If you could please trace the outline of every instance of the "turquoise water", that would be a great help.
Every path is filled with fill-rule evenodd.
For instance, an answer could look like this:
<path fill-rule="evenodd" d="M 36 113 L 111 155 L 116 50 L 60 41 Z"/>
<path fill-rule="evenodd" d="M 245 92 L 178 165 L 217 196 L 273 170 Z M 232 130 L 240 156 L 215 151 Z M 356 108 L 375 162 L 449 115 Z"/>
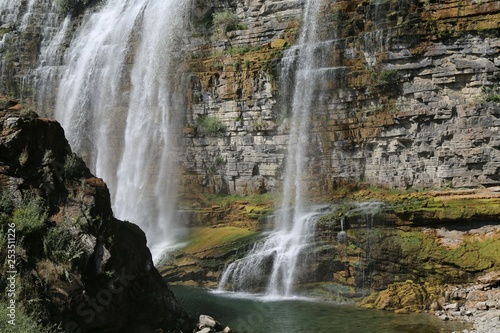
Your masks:
<path fill-rule="evenodd" d="M 444 322 L 433 316 L 426 314 L 395 314 L 387 311 L 359 309 L 351 305 L 344 305 L 304 298 L 270 299 L 242 294 L 216 293 L 203 289 L 179 286 L 172 286 L 172 289 L 179 300 L 190 314 L 197 316 L 201 314 L 210 315 L 223 324 L 228 326 L 240 333 L 302 333 L 306 332 L 323 333 L 440 333 L 462 332 L 466 327 L 462 324 L 455 322 Z"/>

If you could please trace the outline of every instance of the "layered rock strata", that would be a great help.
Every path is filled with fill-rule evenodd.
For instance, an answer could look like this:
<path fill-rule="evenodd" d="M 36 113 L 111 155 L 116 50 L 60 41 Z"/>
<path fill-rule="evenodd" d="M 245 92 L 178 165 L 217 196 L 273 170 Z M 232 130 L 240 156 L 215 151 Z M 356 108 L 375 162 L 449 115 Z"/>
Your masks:
<path fill-rule="evenodd" d="M 487 1 L 477 5 L 449 1 L 436 3 L 422 1 L 370 3 L 366 1 L 324 2 L 321 21 L 323 46 L 325 69 L 331 68 L 333 73 L 322 77 L 322 100 L 315 106 L 310 150 L 316 153 L 309 163 L 309 176 L 312 194 L 325 193 L 344 183 L 360 181 L 397 188 L 462 187 L 492 186 L 499 184 L 498 113 L 499 41 L 497 36 L 499 9 L 496 1 Z M 191 66 L 193 74 L 189 103 L 188 124 L 185 129 L 184 183 L 220 193 L 246 194 L 274 190 L 280 187 L 286 150 L 289 106 L 286 100 L 286 82 L 280 70 L 283 66 L 283 54 L 292 54 L 296 34 L 300 27 L 302 2 L 247 1 L 244 5 L 229 3 L 224 10 L 234 10 L 240 20 L 239 28 L 201 46 Z M 223 122 L 225 130 L 214 135 L 196 131 L 198 117 L 213 117 Z"/>
<path fill-rule="evenodd" d="M 398 188 L 457 187 L 493 186 L 498 184 L 498 93 L 499 54 L 498 25 L 500 9 L 497 1 L 483 1 L 477 4 L 467 1 L 398 1 L 372 2 L 358 1 L 322 1 L 322 16 L 319 22 L 321 43 L 317 52 L 323 53 L 325 75 L 321 76 L 322 97 L 315 106 L 309 150 L 311 154 L 308 175 L 312 194 L 323 194 L 344 183 L 363 182 Z M 281 71 L 297 55 L 295 46 L 303 15 L 304 1 L 193 1 L 192 32 L 186 46 L 192 57 L 186 60 L 187 87 L 185 91 L 185 111 L 178 126 L 178 136 L 182 138 L 180 189 L 196 188 L 206 192 L 248 194 L 277 190 L 281 187 L 288 139 L 290 96 L 287 92 L 292 84 Z M 80 5 L 64 25 L 64 13 L 50 2 L 35 1 L 0 10 L 3 66 L 1 89 L 35 102 L 48 113 L 52 113 L 58 74 L 64 66 L 63 55 L 79 22 Z M 226 13 L 232 25 L 217 26 L 213 15 Z M 132 42 L 130 57 L 134 55 Z"/>
<path fill-rule="evenodd" d="M 498 224 L 500 216 L 500 189 L 434 191 L 426 192 L 383 191 L 375 188 L 371 190 L 357 190 L 332 199 L 331 208 L 323 208 L 323 212 L 315 223 L 314 240 L 301 254 L 300 266 L 297 270 L 295 290 L 326 298 L 347 297 L 356 297 L 371 290 L 383 290 L 393 283 L 402 283 L 410 279 L 418 284 L 440 284 L 472 282 L 478 275 L 500 267 L 496 254 L 499 249 L 500 231 Z M 215 204 L 207 202 L 204 208 L 195 208 L 192 220 L 198 221 L 186 239 L 186 245 L 172 254 L 169 260 L 161 265 L 160 271 L 170 282 L 193 285 L 215 287 L 226 265 L 245 256 L 253 243 L 259 240 L 259 231 L 268 230 L 272 225 L 269 206 L 239 199 L 233 202 Z M 255 282 L 256 291 L 263 287 Z"/>

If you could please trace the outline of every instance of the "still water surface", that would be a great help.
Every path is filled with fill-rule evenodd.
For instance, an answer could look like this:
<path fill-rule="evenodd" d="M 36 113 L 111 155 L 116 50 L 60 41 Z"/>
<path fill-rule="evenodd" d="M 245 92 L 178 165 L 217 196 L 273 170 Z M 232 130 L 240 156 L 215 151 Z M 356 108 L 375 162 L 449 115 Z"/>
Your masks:
<path fill-rule="evenodd" d="M 197 316 L 201 314 L 211 315 L 224 325 L 228 325 L 239 333 L 302 333 L 306 332 L 323 333 L 440 333 L 462 332 L 466 327 L 462 324 L 455 322 L 444 322 L 433 316 L 426 314 L 396 314 L 385 311 L 360 309 L 353 306 L 302 298 L 275 299 L 250 295 L 229 293 L 219 293 L 197 288 L 178 286 L 172 286 L 172 290 L 188 312 Z"/>

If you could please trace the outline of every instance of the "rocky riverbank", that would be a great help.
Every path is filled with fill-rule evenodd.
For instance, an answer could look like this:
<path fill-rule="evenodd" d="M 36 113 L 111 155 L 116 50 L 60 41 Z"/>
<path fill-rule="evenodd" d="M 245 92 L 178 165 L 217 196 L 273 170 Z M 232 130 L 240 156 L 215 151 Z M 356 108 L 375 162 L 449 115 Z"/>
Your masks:
<path fill-rule="evenodd" d="M 435 315 L 444 320 L 460 320 L 473 323 L 474 328 L 467 332 L 474 333 L 500 333 L 500 271 L 494 271 L 480 277 L 472 284 L 448 286 L 443 290 L 439 299 L 431 304 L 431 311 L 434 311 Z"/>
<path fill-rule="evenodd" d="M 359 305 L 366 308 L 375 308 L 394 311 L 398 313 L 405 313 L 417 311 L 425 311 L 433 314 L 444 320 L 457 320 L 471 323 L 474 328 L 463 332 L 486 333 L 500 333 L 500 271 L 493 271 L 479 277 L 473 283 L 435 286 L 429 284 L 421 285 L 408 281 L 391 285 L 386 290 L 373 294 L 360 302 Z"/>

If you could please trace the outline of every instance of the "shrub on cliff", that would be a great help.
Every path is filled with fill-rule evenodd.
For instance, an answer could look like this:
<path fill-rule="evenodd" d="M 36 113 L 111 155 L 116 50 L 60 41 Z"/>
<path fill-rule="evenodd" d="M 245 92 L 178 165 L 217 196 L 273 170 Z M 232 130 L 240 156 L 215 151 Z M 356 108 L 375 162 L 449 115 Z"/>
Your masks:
<path fill-rule="evenodd" d="M 70 263 L 75 259 L 80 258 L 84 251 L 82 244 L 78 237 L 75 237 L 71 231 L 71 226 L 66 222 L 49 229 L 43 240 L 43 247 L 45 255 L 52 260 L 58 263 L 63 263 L 65 264 Z"/>
<path fill-rule="evenodd" d="M 226 10 L 227 11 L 218 12 L 213 14 L 213 20 L 214 34 L 213 39 L 218 40 L 227 37 L 227 32 L 237 30 L 241 30 L 246 28 L 244 25 L 240 24 L 240 20 L 236 13 Z"/>
<path fill-rule="evenodd" d="M 500 86 L 496 85 L 495 85 L 491 87 L 487 86 L 483 86 L 482 89 L 482 98 L 485 103 L 500 103 Z"/>
<path fill-rule="evenodd" d="M 208 116 L 199 116 L 196 121 L 197 128 L 198 134 L 209 136 L 223 136 L 226 130 L 226 125 L 220 120 L 214 117 Z"/>
<path fill-rule="evenodd" d="M 15 208 L 15 204 L 12 198 L 13 197 L 9 195 L 8 191 L 2 189 L 2 191 L 0 191 L 0 221 L 4 218 L 8 218 L 12 213 Z"/>
<path fill-rule="evenodd" d="M 81 177 L 85 170 L 85 165 L 82 159 L 77 156 L 75 153 L 67 155 L 64 161 L 64 171 L 67 178 L 79 178 Z"/>
<path fill-rule="evenodd" d="M 37 196 L 34 194 L 29 194 L 24 198 L 19 206 L 13 211 L 12 216 L 12 221 L 16 226 L 17 231 L 24 235 L 41 231 L 45 224 L 48 215 L 42 198 Z"/>

